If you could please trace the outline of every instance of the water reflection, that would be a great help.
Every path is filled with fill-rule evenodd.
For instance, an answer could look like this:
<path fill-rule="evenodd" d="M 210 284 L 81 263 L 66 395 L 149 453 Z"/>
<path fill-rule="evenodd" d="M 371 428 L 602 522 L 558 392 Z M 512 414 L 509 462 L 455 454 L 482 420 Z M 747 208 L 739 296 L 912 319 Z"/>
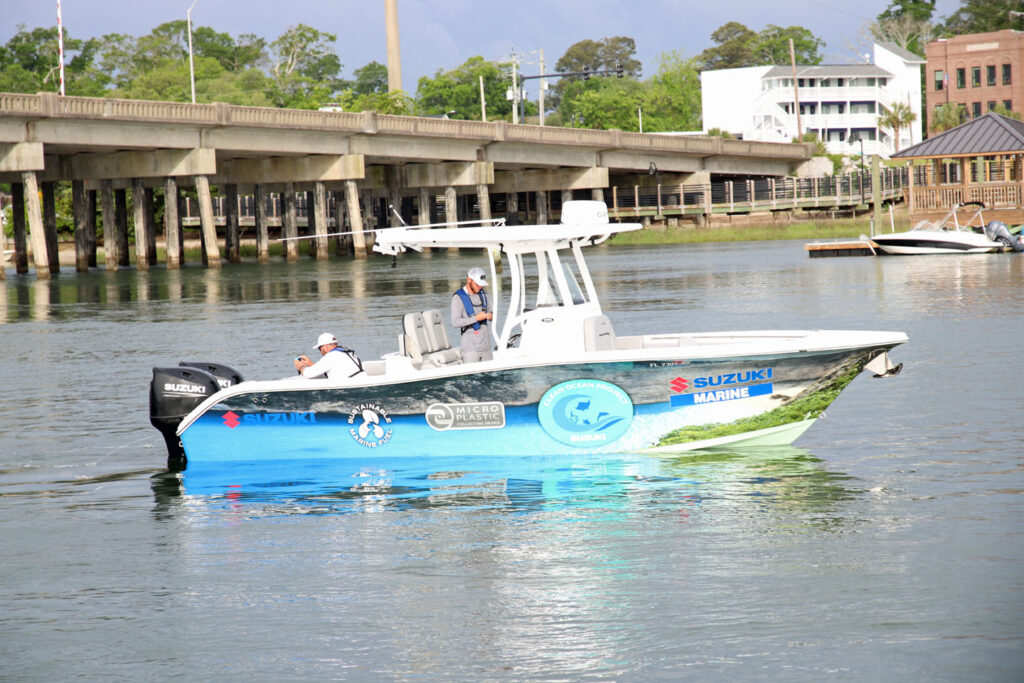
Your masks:
<path fill-rule="evenodd" d="M 241 463 L 183 473 L 162 473 L 151 478 L 157 514 L 166 514 L 184 501 L 215 509 L 243 510 L 247 516 L 330 514 L 453 507 L 502 510 L 511 512 L 600 510 L 627 513 L 631 511 L 729 506 L 764 508 L 807 516 L 812 524 L 825 527 L 845 524 L 841 505 L 860 494 L 849 476 L 825 469 L 821 460 L 801 448 L 773 447 L 742 451 L 697 452 L 669 458 L 635 455 L 559 457 L 535 456 L 461 459 L 435 458 L 407 458 L 391 462 L 388 469 L 368 467 L 355 461 L 291 461 L 257 465 Z"/>

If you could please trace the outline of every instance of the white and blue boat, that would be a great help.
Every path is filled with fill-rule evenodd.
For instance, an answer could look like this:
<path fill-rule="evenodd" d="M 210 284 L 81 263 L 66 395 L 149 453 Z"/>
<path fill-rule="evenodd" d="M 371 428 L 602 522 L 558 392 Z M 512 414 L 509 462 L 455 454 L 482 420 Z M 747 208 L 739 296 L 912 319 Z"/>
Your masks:
<path fill-rule="evenodd" d="M 365 371 L 347 379 L 290 378 L 247 382 L 229 367 L 210 363 L 183 363 L 178 367 L 155 368 L 151 392 L 151 421 L 165 436 L 172 466 L 186 463 L 189 470 L 216 464 L 321 459 L 347 460 L 385 469 L 393 458 L 636 453 L 668 453 L 723 447 L 791 444 L 865 367 L 879 377 L 896 373 L 887 352 L 909 339 L 901 332 L 796 330 L 618 335 L 602 308 L 583 255 L 583 248 L 601 243 L 615 233 L 641 229 L 639 224 L 610 224 L 602 202 L 566 202 L 560 224 L 538 226 L 400 227 L 377 230 L 375 251 L 394 256 L 411 249 L 460 247 L 485 250 L 490 258 L 494 320 L 490 326 L 495 348 L 492 361 L 463 364 L 458 349 L 450 347 L 444 319 L 438 310 L 406 312 L 396 350 L 363 365 Z M 499 289 L 498 269 L 506 271 Z"/>

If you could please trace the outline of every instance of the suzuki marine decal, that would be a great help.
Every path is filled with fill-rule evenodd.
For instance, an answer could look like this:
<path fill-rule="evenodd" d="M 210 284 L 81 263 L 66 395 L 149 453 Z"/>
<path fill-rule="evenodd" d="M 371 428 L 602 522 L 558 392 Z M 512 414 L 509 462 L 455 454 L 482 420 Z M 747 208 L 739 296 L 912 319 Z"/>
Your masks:
<path fill-rule="evenodd" d="M 466 429 L 486 429 L 503 428 L 505 424 L 505 409 L 503 404 L 499 402 L 480 402 L 478 403 L 450 403 L 446 404 L 436 403 L 430 406 L 425 413 L 425 418 L 429 426 L 435 430 L 440 431 Z"/>
<path fill-rule="evenodd" d="M 766 383 L 701 392 L 689 394 L 679 394 L 671 396 L 670 400 L 671 406 L 697 405 L 727 401 L 758 396 L 769 395 L 773 393 L 773 383 Z"/>
<path fill-rule="evenodd" d="M 233 430 L 241 425 L 283 425 L 287 426 L 316 424 L 316 415 L 312 412 L 278 413 L 272 413 L 264 412 L 239 415 L 233 411 L 227 411 L 222 417 L 224 424 Z"/>
<path fill-rule="evenodd" d="M 394 430 L 390 427 L 392 419 L 386 410 L 380 405 L 373 403 L 364 403 L 358 405 L 349 412 L 347 421 L 350 426 L 349 434 L 356 442 L 365 447 L 372 448 L 377 448 L 386 444 L 391 440 Z"/>
<path fill-rule="evenodd" d="M 624 390 L 613 384 L 599 380 L 580 379 L 563 382 L 550 388 L 542 397 L 538 405 L 538 418 L 544 430 L 553 438 L 564 444 L 580 447 L 595 447 L 611 443 L 625 433 L 631 425 L 634 413 L 632 400 Z"/>
<path fill-rule="evenodd" d="M 671 406 L 691 405 L 731 400 L 772 393 L 772 382 L 762 383 L 773 378 L 773 368 L 762 368 L 735 373 L 728 373 L 690 378 L 676 377 L 668 383 L 670 388 L 676 395 L 670 397 Z M 741 387 L 735 385 L 748 384 L 752 382 L 763 382 L 759 384 Z M 690 394 L 683 394 L 688 391 L 694 391 Z"/>

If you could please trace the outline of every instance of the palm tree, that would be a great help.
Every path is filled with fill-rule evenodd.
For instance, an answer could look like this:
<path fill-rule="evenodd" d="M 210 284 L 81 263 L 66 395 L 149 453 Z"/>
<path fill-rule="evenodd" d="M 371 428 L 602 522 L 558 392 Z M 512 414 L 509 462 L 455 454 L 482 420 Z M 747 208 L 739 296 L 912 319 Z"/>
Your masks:
<path fill-rule="evenodd" d="M 955 127 L 959 125 L 963 122 L 965 111 L 961 106 L 955 103 L 946 103 L 936 108 L 932 113 L 930 131 L 934 133 L 938 133 Z"/>
<path fill-rule="evenodd" d="M 900 147 L 900 133 L 901 129 L 908 126 L 917 119 L 917 115 L 911 109 L 909 105 L 901 102 L 896 102 L 883 114 L 879 116 L 879 124 L 884 127 L 892 129 L 894 138 L 894 151 L 899 151 Z"/>

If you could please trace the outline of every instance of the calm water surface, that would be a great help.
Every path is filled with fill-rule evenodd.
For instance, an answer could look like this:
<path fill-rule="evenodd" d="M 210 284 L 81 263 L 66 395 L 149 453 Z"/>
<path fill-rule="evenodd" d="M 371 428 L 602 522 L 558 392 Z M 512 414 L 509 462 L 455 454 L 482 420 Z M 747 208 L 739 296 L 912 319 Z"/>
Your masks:
<path fill-rule="evenodd" d="M 589 261 L 619 334 L 771 328 L 889 329 L 907 331 L 912 341 L 892 354 L 906 369 L 892 379 L 859 378 L 793 448 L 669 458 L 450 460 L 409 457 L 395 472 L 335 471 L 327 464 L 251 476 L 237 486 L 166 473 L 163 441 L 147 421 L 149 368 L 193 359 L 226 361 L 252 379 L 289 375 L 291 358 L 329 329 L 368 359 L 395 348 L 402 312 L 441 307 L 478 256 L 441 253 L 358 263 L 243 265 L 207 270 L 63 274 L 49 283 L 9 273 L 0 292 L 0 679 L 157 679 L 442 681 L 859 680 L 1013 681 L 1024 678 L 1024 390 L 1020 370 L 1024 324 L 1024 257 L 1017 255 L 808 259 L 799 242 L 593 249 Z"/>

